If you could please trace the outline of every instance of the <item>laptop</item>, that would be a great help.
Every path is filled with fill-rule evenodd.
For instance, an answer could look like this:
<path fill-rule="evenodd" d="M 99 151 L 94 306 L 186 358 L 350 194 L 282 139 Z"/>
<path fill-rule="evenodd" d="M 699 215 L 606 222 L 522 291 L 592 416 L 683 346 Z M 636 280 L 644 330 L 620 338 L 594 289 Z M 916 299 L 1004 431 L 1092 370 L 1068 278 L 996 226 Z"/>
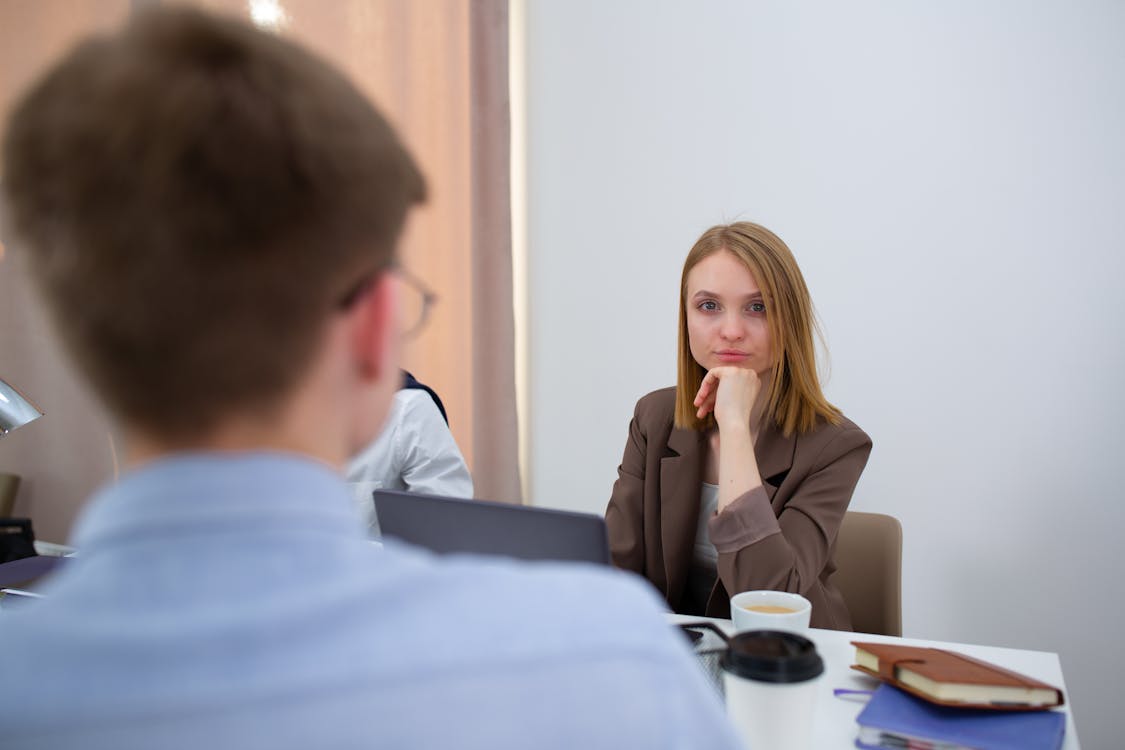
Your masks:
<path fill-rule="evenodd" d="M 423 547 L 440 554 L 465 553 L 501 556 L 525 560 L 573 561 L 608 565 L 610 560 L 605 520 L 598 515 L 478 500 L 472 500 L 387 490 L 375 490 L 373 496 L 378 523 L 383 535 Z"/>

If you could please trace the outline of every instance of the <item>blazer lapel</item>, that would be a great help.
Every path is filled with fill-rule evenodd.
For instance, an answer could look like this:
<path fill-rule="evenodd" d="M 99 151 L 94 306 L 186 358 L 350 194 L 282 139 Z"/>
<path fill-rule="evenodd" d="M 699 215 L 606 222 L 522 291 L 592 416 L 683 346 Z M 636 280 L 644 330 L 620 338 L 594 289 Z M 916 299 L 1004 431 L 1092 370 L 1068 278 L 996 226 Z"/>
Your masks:
<path fill-rule="evenodd" d="M 755 445 L 755 454 L 763 486 L 772 502 L 778 488 L 786 478 L 792 466 L 796 445 L 796 433 L 788 437 L 783 436 L 780 428 L 772 421 L 761 430 Z"/>
<path fill-rule="evenodd" d="M 674 608 L 682 595 L 691 562 L 700 506 L 700 485 L 702 477 L 703 441 L 705 433 L 689 430 L 672 428 L 667 444 L 667 455 L 661 459 L 660 506 L 661 537 L 667 589 L 665 595 Z"/>

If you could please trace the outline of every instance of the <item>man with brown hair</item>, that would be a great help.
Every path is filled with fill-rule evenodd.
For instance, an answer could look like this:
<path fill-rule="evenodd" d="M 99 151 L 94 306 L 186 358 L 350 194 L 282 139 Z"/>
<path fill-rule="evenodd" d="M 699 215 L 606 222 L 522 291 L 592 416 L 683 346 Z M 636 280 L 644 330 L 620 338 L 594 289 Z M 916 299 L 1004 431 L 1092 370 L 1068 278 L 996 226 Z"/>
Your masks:
<path fill-rule="evenodd" d="M 91 501 L 74 533 L 82 554 L 45 589 L 46 598 L 0 617 L 4 661 L 0 692 L 0 737 L 5 748 L 556 747 L 736 747 L 715 695 L 662 617 L 649 587 L 621 573 L 559 565 L 525 566 L 497 561 L 443 561 L 392 543 L 378 550 L 366 540 L 338 470 L 376 431 L 399 384 L 397 300 L 411 292 L 395 269 L 395 244 L 410 207 L 423 198 L 423 180 L 390 127 L 346 80 L 308 51 L 239 23 L 185 10 L 157 9 L 113 35 L 85 42 L 56 65 L 16 105 L 3 143 L 4 190 L 15 249 L 23 253 L 69 353 L 118 421 L 126 442 L 128 471 Z"/>

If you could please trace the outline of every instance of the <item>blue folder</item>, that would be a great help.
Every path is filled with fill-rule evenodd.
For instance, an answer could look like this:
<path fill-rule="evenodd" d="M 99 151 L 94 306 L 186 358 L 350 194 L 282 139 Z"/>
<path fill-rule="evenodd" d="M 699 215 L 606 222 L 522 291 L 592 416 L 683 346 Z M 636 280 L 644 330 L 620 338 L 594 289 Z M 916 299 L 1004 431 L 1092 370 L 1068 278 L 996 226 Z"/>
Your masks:
<path fill-rule="evenodd" d="M 979 750 L 1058 750 L 1063 743 L 1066 721 L 1065 713 L 1058 711 L 1001 711 L 946 707 L 924 701 L 889 685 L 884 684 L 879 686 L 857 719 L 861 731 L 855 746 L 867 749 L 900 748 L 909 746 L 907 741 L 928 742 L 944 746 L 972 748 Z"/>

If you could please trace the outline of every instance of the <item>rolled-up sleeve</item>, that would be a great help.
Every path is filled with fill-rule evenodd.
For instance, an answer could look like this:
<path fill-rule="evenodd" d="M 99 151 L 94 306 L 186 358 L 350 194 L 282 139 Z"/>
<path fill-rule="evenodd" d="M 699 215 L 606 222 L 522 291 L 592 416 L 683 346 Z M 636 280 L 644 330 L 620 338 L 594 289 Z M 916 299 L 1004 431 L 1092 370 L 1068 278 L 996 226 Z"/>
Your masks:
<path fill-rule="evenodd" d="M 760 486 L 735 499 L 723 512 L 715 514 L 708 522 L 709 535 L 712 543 L 720 554 L 735 552 L 773 534 L 781 533 L 781 528 L 770 504 L 769 497 L 764 488 Z"/>
<path fill-rule="evenodd" d="M 787 475 L 786 482 L 797 482 L 778 515 L 764 487 L 758 487 L 740 496 L 708 522 L 709 533 L 718 553 L 717 569 L 724 586 L 732 594 L 745 590 L 766 589 L 805 593 L 814 585 L 827 565 L 831 549 L 859 478 L 867 462 L 872 445 L 870 438 L 858 427 L 852 426 L 839 432 L 823 445 L 802 476 Z"/>

